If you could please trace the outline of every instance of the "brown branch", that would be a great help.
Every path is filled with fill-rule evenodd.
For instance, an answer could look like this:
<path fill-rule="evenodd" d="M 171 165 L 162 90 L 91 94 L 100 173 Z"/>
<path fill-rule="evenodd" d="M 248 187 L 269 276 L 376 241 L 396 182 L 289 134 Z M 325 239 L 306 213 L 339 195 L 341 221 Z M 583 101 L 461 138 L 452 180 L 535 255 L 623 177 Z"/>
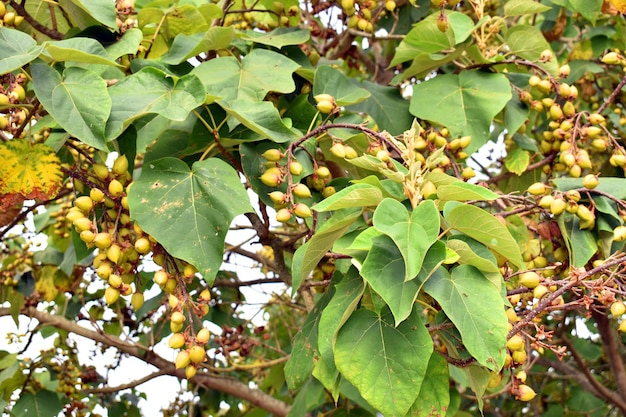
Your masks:
<path fill-rule="evenodd" d="M 152 351 L 146 351 L 139 348 L 135 345 L 114 336 L 104 334 L 81 326 L 77 323 L 60 316 L 53 315 L 42 311 L 38 311 L 35 307 L 22 308 L 21 314 L 37 320 L 42 324 L 49 325 L 92 340 L 97 343 L 116 348 L 120 352 L 140 359 L 158 368 L 164 374 L 184 378 L 184 370 L 175 368 L 174 364 Z M 286 417 L 291 407 L 282 401 L 267 394 L 257 389 L 250 388 L 247 384 L 233 378 L 219 377 L 206 373 L 197 373 L 192 381 L 207 388 L 237 397 L 280 417 Z M 11 315 L 10 308 L 0 308 L 0 317 Z"/>
<path fill-rule="evenodd" d="M 65 37 L 61 32 L 47 27 L 36 20 L 28 13 L 24 7 L 12 0 L 7 3 L 20 15 L 24 17 L 24 20 L 32 26 L 36 30 L 52 39 L 57 40 L 61 40 Z"/>
<path fill-rule="evenodd" d="M 556 360 L 549 360 L 543 356 L 539 356 L 535 363 L 539 365 L 554 369 L 567 378 L 572 378 L 586 391 L 591 393 L 598 398 L 602 398 L 595 388 L 583 374 L 576 368 L 562 361 Z M 553 378 L 557 375 L 554 373 L 548 373 L 547 376 Z"/>
<path fill-rule="evenodd" d="M 529 165 L 524 172 L 530 172 L 545 165 L 549 164 L 556 158 L 556 153 L 552 153 L 539 161 Z M 485 181 L 486 183 L 490 184 L 494 184 L 507 179 L 514 176 L 517 176 L 517 174 L 510 172 L 505 172 L 505 173 L 492 177 Z"/>
<path fill-rule="evenodd" d="M 621 93 L 622 89 L 626 84 L 626 74 L 612 92 L 598 109 L 596 112 L 600 115 L 606 108 L 609 105 L 616 99 L 617 95 Z"/>
<path fill-rule="evenodd" d="M 116 386 L 109 386 L 105 387 L 85 389 L 81 391 L 84 393 L 91 394 L 104 394 L 117 393 L 124 390 L 134 388 L 155 378 L 161 376 L 166 375 L 161 369 L 144 377 L 130 382 L 129 383 Z"/>
<path fill-rule="evenodd" d="M 617 342 L 609 319 L 605 313 L 592 310 L 592 316 L 597 324 L 598 331 L 602 340 L 602 344 L 607 360 L 608 364 L 617 386 L 617 391 L 616 400 L 611 401 L 620 409 L 625 416 L 626 414 L 626 368 L 623 359 L 620 354 L 620 347 Z"/>

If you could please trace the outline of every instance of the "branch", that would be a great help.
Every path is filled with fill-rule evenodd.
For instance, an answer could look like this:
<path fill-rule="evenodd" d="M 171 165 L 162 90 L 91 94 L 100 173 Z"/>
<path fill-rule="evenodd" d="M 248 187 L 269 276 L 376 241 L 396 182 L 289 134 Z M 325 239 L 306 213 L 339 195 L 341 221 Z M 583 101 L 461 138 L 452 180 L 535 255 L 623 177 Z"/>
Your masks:
<path fill-rule="evenodd" d="M 114 336 L 104 334 L 81 326 L 77 323 L 62 317 L 39 311 L 34 307 L 23 308 L 21 314 L 38 320 L 42 324 L 50 325 L 92 340 L 97 343 L 113 347 L 124 353 L 144 361 L 156 367 L 165 375 L 169 375 L 184 379 L 184 370 L 175 368 L 174 364 L 152 351 L 146 351 L 139 348 L 135 345 Z M 236 379 L 220 377 L 200 372 L 191 380 L 204 387 L 237 397 L 280 417 L 285 417 L 291 409 L 289 405 L 259 390 L 251 388 L 246 384 Z M 11 315 L 9 308 L 0 308 L 0 317 Z"/>
<path fill-rule="evenodd" d="M 47 27 L 36 20 L 28 13 L 24 7 L 12 0 L 7 3 L 20 15 L 24 17 L 24 20 L 32 26 L 36 30 L 52 39 L 58 40 L 62 40 L 64 37 L 64 35 L 56 30 Z"/>

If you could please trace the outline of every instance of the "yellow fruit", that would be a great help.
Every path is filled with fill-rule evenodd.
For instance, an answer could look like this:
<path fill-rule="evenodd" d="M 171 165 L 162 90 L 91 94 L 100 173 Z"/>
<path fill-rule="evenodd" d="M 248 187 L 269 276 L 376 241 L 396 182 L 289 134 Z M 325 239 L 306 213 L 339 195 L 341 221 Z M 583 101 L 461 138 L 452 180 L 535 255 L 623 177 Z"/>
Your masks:
<path fill-rule="evenodd" d="M 446 33 L 449 28 L 449 22 L 446 14 L 444 13 L 440 13 L 437 19 L 436 24 L 436 25 L 439 30 L 440 31 Z"/>
<path fill-rule="evenodd" d="M 348 159 L 353 159 L 358 157 L 358 154 L 355 149 L 348 145 L 344 145 L 345 153 L 345 158 Z"/>
<path fill-rule="evenodd" d="M 525 371 L 521 370 L 515 374 L 515 377 L 523 383 L 526 381 L 527 377 L 527 375 Z"/>
<path fill-rule="evenodd" d="M 187 350 L 183 350 L 178 353 L 175 360 L 175 367 L 178 369 L 186 368 L 190 363 L 191 362 L 189 353 Z"/>
<path fill-rule="evenodd" d="M 310 190 L 305 184 L 299 183 L 297 184 L 296 184 L 292 190 L 293 195 L 299 198 L 310 198 L 312 195 Z"/>
<path fill-rule="evenodd" d="M 602 57 L 602 62 L 608 65 L 613 65 L 619 63 L 622 57 L 615 52 L 609 52 Z"/>
<path fill-rule="evenodd" d="M 525 363 L 527 358 L 527 354 L 525 350 L 519 350 L 517 351 L 513 351 L 511 356 L 512 356 L 513 361 L 516 363 L 521 364 Z"/>
<path fill-rule="evenodd" d="M 196 374 L 197 373 L 197 369 L 195 366 L 191 365 L 190 365 L 185 368 L 185 375 L 187 379 L 189 379 L 193 378 Z"/>
<path fill-rule="evenodd" d="M 92 226 L 92 222 L 87 218 L 85 217 L 81 217 L 83 218 L 77 218 L 77 219 L 73 221 L 73 223 L 76 229 L 79 233 L 86 230 L 91 230 Z"/>
<path fill-rule="evenodd" d="M 277 187 L 282 181 L 282 175 L 278 168 L 270 168 L 263 173 L 259 178 L 262 183 L 269 187 Z"/>
<path fill-rule="evenodd" d="M 539 195 L 545 194 L 547 188 L 545 184 L 541 182 L 537 182 L 529 186 L 527 191 L 532 195 L 538 196 Z"/>
<path fill-rule="evenodd" d="M 200 344 L 207 344 L 210 338 L 210 332 L 207 328 L 203 328 L 198 331 L 198 332 L 196 336 L 196 342 Z"/>
<path fill-rule="evenodd" d="M 116 288 L 110 286 L 106 288 L 105 293 L 105 300 L 108 306 L 114 303 L 119 299 L 120 295 L 120 291 Z"/>
<path fill-rule="evenodd" d="M 622 315 L 626 312 L 626 305 L 621 301 L 617 301 L 613 303 L 612 303 L 610 307 L 611 314 L 615 317 L 618 317 Z"/>
<path fill-rule="evenodd" d="M 286 198 L 285 194 L 283 192 L 279 191 L 274 191 L 268 194 L 275 206 L 279 206 L 285 204 Z"/>
<path fill-rule="evenodd" d="M 159 285 L 164 285 L 168 282 L 169 278 L 169 274 L 165 271 L 164 270 L 160 270 L 155 272 L 154 277 L 154 282 L 158 284 Z"/>
<path fill-rule="evenodd" d="M 310 208 L 305 204 L 301 203 L 297 203 L 294 208 L 294 214 L 298 217 L 303 218 L 307 218 L 312 216 L 312 213 Z"/>
<path fill-rule="evenodd" d="M 91 200 L 95 203 L 99 203 L 105 200 L 105 196 L 102 190 L 95 188 L 94 188 L 90 190 L 90 196 Z"/>
<path fill-rule="evenodd" d="M 551 195 L 544 195 L 540 200 L 538 204 L 541 207 L 547 209 L 549 209 L 551 205 L 554 200 L 554 197 Z"/>
<path fill-rule="evenodd" d="M 517 314 L 513 308 L 508 308 L 506 311 L 506 315 L 509 321 L 513 323 L 520 321 L 520 319 L 517 315 Z"/>
<path fill-rule="evenodd" d="M 206 289 L 205 289 L 201 291 L 200 295 L 200 299 L 203 301 L 210 301 L 212 297 L 211 298 L 211 294 L 210 290 Z"/>
<path fill-rule="evenodd" d="M 177 349 L 182 348 L 185 344 L 185 338 L 183 334 L 181 333 L 173 333 L 170 337 L 168 341 L 168 346 L 173 349 Z"/>
<path fill-rule="evenodd" d="M 136 240 L 134 246 L 135 250 L 140 254 L 146 254 L 150 252 L 151 248 L 151 245 L 150 240 L 144 237 L 141 237 Z"/>
<path fill-rule="evenodd" d="M 567 204 L 563 199 L 559 198 L 555 198 L 552 202 L 550 206 L 550 210 L 553 215 L 557 216 L 561 214 L 565 209 Z"/>
<path fill-rule="evenodd" d="M 100 164 L 96 164 L 92 166 L 95 174 L 98 178 L 103 180 L 109 177 L 109 171 L 108 168 L 104 165 Z"/>
<path fill-rule="evenodd" d="M 183 324 L 181 323 L 174 323 L 170 322 L 170 330 L 174 333 L 181 332 L 183 328 Z"/>
<path fill-rule="evenodd" d="M 87 244 L 92 243 L 95 237 L 95 233 L 90 230 L 84 230 L 80 232 L 80 239 Z"/>
<path fill-rule="evenodd" d="M 180 324 L 184 322 L 185 321 L 185 317 L 181 312 L 177 311 L 173 312 L 170 318 L 171 322 Z"/>
<path fill-rule="evenodd" d="M 531 289 L 537 287 L 539 284 L 541 279 L 539 275 L 535 272 L 533 271 L 529 271 L 522 274 L 521 275 L 519 279 L 519 282 L 521 285 Z"/>
<path fill-rule="evenodd" d="M 524 349 L 524 340 L 522 336 L 515 334 L 517 335 L 513 335 L 507 342 L 506 345 L 509 350 L 514 351 L 519 351 L 523 349 Z"/>
<path fill-rule="evenodd" d="M 176 308 L 180 301 L 178 297 L 172 294 L 169 294 L 168 297 L 168 303 L 172 309 Z"/>
<path fill-rule="evenodd" d="M 592 189 L 596 188 L 599 183 L 598 177 L 597 176 L 592 174 L 587 174 L 583 179 L 583 186 L 588 189 Z"/>
<path fill-rule="evenodd" d="M 280 161 L 283 156 L 282 152 L 278 149 L 267 149 L 262 155 L 266 160 L 272 162 L 276 162 Z"/>
<path fill-rule="evenodd" d="M 3 21 L 5 25 L 6 26 L 12 26 L 14 23 L 16 15 L 14 12 L 8 12 L 4 14 Z"/>
<path fill-rule="evenodd" d="M 536 395 L 535 391 L 527 385 L 522 384 L 517 387 L 517 398 L 521 401 L 531 401 Z"/>
<path fill-rule="evenodd" d="M 323 114 L 328 114 L 332 112 L 334 110 L 335 106 L 332 102 L 323 100 L 317 103 L 316 107 L 319 112 Z M 361 22 L 361 21 L 362 20 L 358 21 Z"/>
<path fill-rule="evenodd" d="M 112 244 L 107 250 L 107 258 L 112 262 L 117 265 L 122 257 L 122 254 L 120 246 L 116 244 Z"/>
<path fill-rule="evenodd" d="M 500 373 L 492 372 L 490 375 L 489 382 L 488 380 L 487 388 L 491 389 L 496 387 L 500 384 L 502 380 L 502 376 Z"/>
<path fill-rule="evenodd" d="M 395 1 L 391 0 L 387 0 L 385 3 L 385 9 L 389 11 L 391 11 L 395 10 L 396 6 L 396 5 Z"/>
<path fill-rule="evenodd" d="M 338 142 L 331 146 L 330 151 L 332 154 L 334 156 L 341 159 L 346 157 L 346 150 L 345 146 L 341 143 Z"/>
<path fill-rule="evenodd" d="M 619 331 L 623 333 L 626 333 L 626 320 L 622 320 L 619 325 L 618 330 Z"/>
<path fill-rule="evenodd" d="M 326 94 L 322 93 L 324 94 L 319 94 L 313 97 L 317 104 L 318 103 L 322 101 L 325 101 L 334 102 L 334 97 L 328 94 Z"/>
<path fill-rule="evenodd" d="M 289 170 L 291 174 L 296 176 L 301 175 L 304 169 L 302 165 L 298 162 L 294 160 L 294 161 L 291 162 L 289 166 Z"/>
<path fill-rule="evenodd" d="M 324 187 L 321 192 L 323 197 L 326 198 L 336 193 L 335 187 L 331 186 L 326 186 L 328 187 Z"/>
<path fill-rule="evenodd" d="M 122 184 L 118 180 L 114 179 L 109 183 L 108 188 L 108 190 L 112 198 L 116 198 L 122 195 L 124 190 L 124 188 Z"/>
<path fill-rule="evenodd" d="M 140 292 L 134 292 L 131 298 L 131 304 L 134 310 L 137 311 L 144 305 L 144 294 Z"/>
<path fill-rule="evenodd" d="M 114 162 L 112 167 L 112 171 L 114 174 L 119 176 L 124 174 L 128 172 L 129 162 L 125 155 L 121 155 L 116 158 Z"/>
<path fill-rule="evenodd" d="M 118 290 L 121 286 L 123 282 L 122 278 L 119 275 L 115 274 L 111 274 L 108 279 L 109 284 L 111 287 L 118 288 Z"/>
<path fill-rule="evenodd" d="M 88 196 L 79 196 L 74 202 L 74 206 L 78 208 L 85 213 L 89 213 L 93 208 L 93 200 Z"/>
<path fill-rule="evenodd" d="M 331 175 L 330 171 L 327 167 L 323 166 L 320 166 L 315 172 L 315 173 L 319 178 L 324 179 L 329 178 Z"/>
<path fill-rule="evenodd" d="M 183 269 L 183 276 L 187 278 L 191 278 L 195 276 L 195 275 L 198 271 L 194 266 L 190 264 L 186 264 Z"/>
<path fill-rule="evenodd" d="M 539 284 L 541 285 L 536 286 L 533 291 L 533 297 L 537 299 L 541 299 L 543 296 L 549 292 L 549 290 L 546 286 Z"/>
<path fill-rule="evenodd" d="M 189 354 L 191 362 L 195 363 L 199 363 L 204 361 L 206 354 L 205 350 L 202 346 L 196 345 L 195 345 L 189 349 Z"/>
<path fill-rule="evenodd" d="M 605 123 L 605 117 L 597 113 L 593 113 L 589 116 L 588 120 L 592 125 L 603 124 Z"/>
<path fill-rule="evenodd" d="M 582 222 L 583 221 L 589 222 L 595 220 L 595 216 L 587 206 L 581 204 L 580 206 L 579 204 L 576 213 L 576 214 Z"/>

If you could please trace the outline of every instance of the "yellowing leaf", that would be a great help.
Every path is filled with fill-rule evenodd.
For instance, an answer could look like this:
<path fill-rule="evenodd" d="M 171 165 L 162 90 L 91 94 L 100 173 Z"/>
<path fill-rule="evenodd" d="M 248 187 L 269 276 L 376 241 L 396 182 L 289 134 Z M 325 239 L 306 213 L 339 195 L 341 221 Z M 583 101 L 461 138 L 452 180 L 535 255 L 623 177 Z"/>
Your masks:
<path fill-rule="evenodd" d="M 60 161 L 52 148 L 43 144 L 32 144 L 25 140 L 18 139 L 0 143 L 0 183 L 0 209 L 3 210 L 12 207 L 26 199 L 50 199 L 56 195 L 62 184 L 62 176 L 60 168 Z"/>
<path fill-rule="evenodd" d="M 55 299 L 59 292 L 59 291 L 64 292 L 70 289 L 71 282 L 69 277 L 61 270 L 58 267 L 50 265 L 46 265 L 36 272 L 35 290 L 39 293 L 42 299 L 46 301 L 51 301 Z"/>
<path fill-rule="evenodd" d="M 619 13 L 623 13 L 622 14 L 626 13 L 626 0 L 609 0 L 609 3 L 619 11 Z"/>

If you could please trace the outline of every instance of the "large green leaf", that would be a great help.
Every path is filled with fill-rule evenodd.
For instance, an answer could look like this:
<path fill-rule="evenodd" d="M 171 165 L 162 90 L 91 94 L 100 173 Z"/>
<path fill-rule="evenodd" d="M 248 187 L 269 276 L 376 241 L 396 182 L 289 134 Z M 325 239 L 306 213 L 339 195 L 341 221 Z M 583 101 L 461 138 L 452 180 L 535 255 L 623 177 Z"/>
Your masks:
<path fill-rule="evenodd" d="M 324 223 L 308 241 L 297 249 L 292 260 L 292 284 L 293 291 L 297 291 L 300 285 L 307 276 L 311 273 L 318 263 L 332 247 L 336 240 L 345 233 L 348 228 L 352 225 L 357 218 L 361 216 L 362 211 L 357 209 L 339 211 Z"/>
<path fill-rule="evenodd" d="M 361 102 L 371 96 L 368 91 L 353 84 L 351 80 L 341 72 L 329 66 L 320 66 L 315 73 L 313 89 L 313 94 L 316 95 L 324 93 L 332 95 L 339 106 L 346 106 Z"/>
<path fill-rule="evenodd" d="M 116 59 L 124 55 L 131 54 L 136 54 L 138 50 L 140 44 L 143 39 L 143 34 L 140 29 L 134 28 L 129 28 L 123 35 L 119 40 L 106 48 L 107 53 L 112 59 Z"/>
<path fill-rule="evenodd" d="M 492 201 L 500 197 L 495 193 L 487 188 L 464 182 L 459 180 L 450 183 L 437 186 L 437 196 L 442 201 L 467 201 L 471 200 L 480 201 Z"/>
<path fill-rule="evenodd" d="M 147 67 L 134 74 L 127 77 L 109 88 L 109 93 L 113 101 L 110 118 L 107 123 L 106 130 L 108 140 L 115 138 L 125 130 L 131 122 L 142 116 L 156 113 L 171 120 L 182 121 L 188 117 L 190 112 L 203 103 L 205 98 L 205 92 L 202 84 L 196 76 L 188 75 L 176 80 L 158 69 L 151 67 Z"/>
<path fill-rule="evenodd" d="M 439 30 L 436 23 L 437 19 L 437 14 L 431 14 L 431 15 L 414 25 L 412 29 L 409 31 L 396 50 L 394 57 L 390 65 L 393 66 L 411 60 L 417 59 L 424 55 L 430 55 L 441 51 L 450 49 L 454 44 L 454 35 L 452 31 L 444 32 Z"/>
<path fill-rule="evenodd" d="M 273 47 L 279 49 L 289 45 L 299 45 L 307 43 L 310 38 L 310 31 L 296 28 L 285 28 L 281 27 L 269 32 L 254 31 L 254 30 L 247 31 L 240 35 L 241 39 L 248 41 Z"/>
<path fill-rule="evenodd" d="M 452 269 L 451 274 L 435 274 L 424 284 L 425 291 L 433 297 L 441 306 L 445 313 L 455 325 L 461 335 L 463 343 L 470 354 L 481 364 L 494 371 L 499 371 L 504 363 L 506 352 L 505 347 L 508 323 L 499 289 L 495 286 L 476 268 L 470 265 L 461 265 Z"/>
<path fill-rule="evenodd" d="M 507 43 L 510 49 L 510 53 L 530 61 L 537 61 L 540 57 L 543 51 L 547 50 L 551 50 L 550 46 L 539 29 L 535 26 L 523 25 L 516 25 L 507 30 L 505 37 Z M 553 58 L 552 61 L 540 63 L 540 65 L 553 74 L 557 74 L 558 68 L 557 58 Z"/>
<path fill-rule="evenodd" d="M 484 254 L 479 254 L 474 251 L 468 242 L 463 239 L 457 238 L 447 240 L 446 245 L 447 247 L 455 252 L 459 257 L 458 263 L 463 264 L 469 264 L 479 269 L 484 272 L 491 273 L 499 273 L 499 269 L 496 262 L 495 258 L 487 249 L 483 247 L 483 250 L 487 251 L 491 256 L 492 259 Z"/>
<path fill-rule="evenodd" d="M 396 200 L 388 198 L 382 201 L 375 210 L 373 218 L 373 225 L 378 231 L 387 235 L 391 238 L 399 250 L 404 260 L 405 268 L 404 280 L 408 281 L 416 277 L 421 268 L 423 260 L 429 248 L 437 239 L 440 231 L 439 212 L 433 201 L 427 199 L 421 203 L 409 214 L 406 207 Z"/>
<path fill-rule="evenodd" d="M 504 5 L 504 14 L 507 16 L 521 16 L 527 14 L 543 13 L 544 12 L 550 10 L 550 7 L 536 2 L 533 0 L 508 0 Z"/>
<path fill-rule="evenodd" d="M 506 227 L 501 223 L 492 215 L 480 208 L 470 205 L 464 205 L 459 203 L 449 202 L 444 209 L 444 217 L 447 223 L 448 227 L 459 231 L 482 243 L 490 249 L 506 258 L 512 263 L 520 269 L 524 267 L 519 246 Z"/>
<path fill-rule="evenodd" d="M 222 101 L 229 103 L 237 99 L 242 99 L 254 102 L 263 101 L 268 92 L 291 93 L 295 88 L 292 73 L 299 68 L 298 64 L 282 55 L 273 51 L 261 49 L 255 49 L 241 61 L 233 57 L 226 57 L 210 60 L 201 64 L 192 71 L 201 81 L 205 87 L 207 94 L 217 97 Z"/>
<path fill-rule="evenodd" d="M 424 379 L 418 396 L 409 413 L 410 416 L 421 417 L 445 416 L 450 402 L 450 381 L 447 361 L 443 356 L 438 353 L 433 353 L 430 358 L 428 365 L 427 373 L 428 377 Z"/>
<path fill-rule="evenodd" d="M 408 317 L 412 310 L 419 291 L 424 284 L 444 261 L 446 254 L 445 245 L 441 242 L 436 242 L 430 249 L 426 255 L 420 271 L 416 278 L 409 281 L 404 280 L 405 270 L 402 256 L 392 240 L 386 234 L 372 238 L 373 245 L 369 251 L 361 269 L 361 274 L 376 293 L 382 298 L 392 311 L 396 325 L 402 322 Z"/>
<path fill-rule="evenodd" d="M 626 178 L 605 177 L 601 177 L 598 185 L 594 190 L 600 191 L 608 194 L 621 200 L 626 200 Z M 582 178 L 560 178 L 552 180 L 552 181 L 557 189 L 561 191 L 567 191 L 573 189 L 579 189 L 583 188 L 582 182 L 583 182 Z"/>
<path fill-rule="evenodd" d="M 96 20 L 103 24 L 112 28 L 117 28 L 116 21 L 116 13 L 115 4 L 108 0 L 70 0 L 75 4 L 86 12 Z"/>
<path fill-rule="evenodd" d="M 449 74 L 439 75 L 425 82 L 413 86 L 413 94 L 410 106 L 411 113 L 417 117 L 441 124 L 447 127 L 454 136 L 471 136 L 472 140 L 466 152 L 470 154 L 484 144 L 489 139 L 491 122 L 511 98 L 511 88 L 505 75 L 488 73 L 477 71 L 464 71 L 459 74 Z"/>
<path fill-rule="evenodd" d="M 67 61 L 87 63 L 88 64 L 93 64 L 121 66 L 111 58 L 103 46 L 97 40 L 89 38 L 78 37 L 59 41 L 50 41 L 44 44 L 46 52 L 54 61 L 63 62 Z"/>
<path fill-rule="evenodd" d="M 63 404 L 60 400 L 58 394 L 51 391 L 42 389 L 33 394 L 30 392 L 24 392 L 13 406 L 11 410 L 11 415 L 15 417 L 48 417 L 57 416 L 63 408 Z"/>
<path fill-rule="evenodd" d="M 32 61 L 41 53 L 43 46 L 37 45 L 37 42 L 30 36 L 20 31 L 0 26 L 0 74 L 8 73 L 19 68 Z"/>
<path fill-rule="evenodd" d="M 203 33 L 198 33 L 190 35 L 180 34 L 176 36 L 168 52 L 164 55 L 160 57 L 160 60 L 168 64 L 177 65 L 203 52 L 211 51 L 221 49 L 225 49 L 230 45 L 235 33 L 232 27 L 222 27 L 216 26 Z"/>
<path fill-rule="evenodd" d="M 408 319 L 396 328 L 391 315 L 388 311 L 381 316 L 368 309 L 360 309 L 353 314 L 339 331 L 335 346 L 335 363 L 342 375 L 358 389 L 362 397 L 380 412 L 389 417 L 405 415 L 417 398 L 426 373 L 429 358 L 433 350 L 432 340 L 420 317 L 419 309 L 415 309 Z"/>
<path fill-rule="evenodd" d="M 376 122 L 381 131 L 386 131 L 393 135 L 398 135 L 409 129 L 412 122 L 412 118 L 409 112 L 409 104 L 408 100 L 404 99 L 399 89 L 394 87 L 389 87 L 365 81 L 361 85 L 372 94 L 369 98 L 357 104 L 351 106 L 347 109 L 354 111 L 368 113 Z"/>
<path fill-rule="evenodd" d="M 383 198 L 382 196 L 382 192 L 378 187 L 368 184 L 355 184 L 345 188 L 316 204 L 313 208 L 315 211 L 322 212 L 336 210 L 344 208 L 374 206 L 380 203 Z"/>
<path fill-rule="evenodd" d="M 99 149 L 106 149 L 104 128 L 112 107 L 112 101 L 107 90 L 106 82 L 98 75 L 86 69 L 75 67 L 66 68 L 62 76 L 57 71 L 41 61 L 36 61 L 31 64 L 31 72 L 33 80 L 33 87 L 38 99 L 51 116 L 69 133 L 89 145 Z"/>
<path fill-rule="evenodd" d="M 194 163 L 191 169 L 182 161 L 171 156 L 150 163 L 143 167 L 141 177 L 134 182 L 128 197 L 131 215 L 145 231 L 156 239 L 174 256 L 187 261 L 193 265 L 201 272 L 208 283 L 212 283 L 223 261 L 224 241 L 231 222 L 239 214 L 253 211 L 247 194 L 236 171 L 228 164 L 221 160 L 213 158 Z"/>

